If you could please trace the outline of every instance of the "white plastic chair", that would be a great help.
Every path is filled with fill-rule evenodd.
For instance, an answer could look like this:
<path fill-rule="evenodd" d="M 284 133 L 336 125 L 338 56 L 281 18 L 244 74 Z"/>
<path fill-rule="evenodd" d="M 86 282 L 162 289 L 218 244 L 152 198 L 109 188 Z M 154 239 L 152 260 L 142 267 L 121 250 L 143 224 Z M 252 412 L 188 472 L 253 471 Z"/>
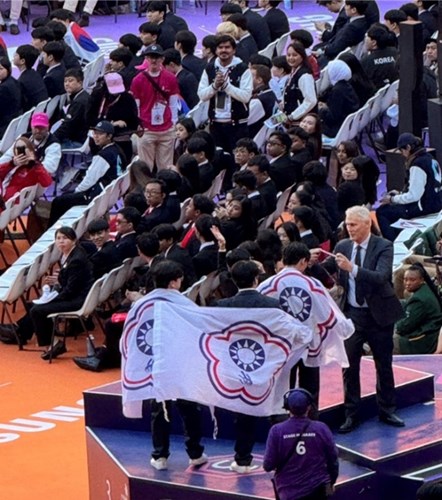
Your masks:
<path fill-rule="evenodd" d="M 288 40 L 289 40 L 290 32 L 288 32 L 283 35 L 277 40 L 276 49 L 276 56 L 280 56 L 285 54 L 285 50 Z"/>
<path fill-rule="evenodd" d="M 20 120 L 17 126 L 16 133 L 16 138 L 17 138 L 26 133 L 27 133 L 30 127 L 30 120 L 35 108 L 32 108 L 22 115 Z"/>
<path fill-rule="evenodd" d="M 97 58 L 90 62 L 85 66 L 83 71 L 84 73 L 84 87 L 90 94 L 98 79 L 98 78 L 104 74 L 105 62 L 105 58 L 104 54 L 100 54 Z"/>
<path fill-rule="evenodd" d="M 268 58 L 271 60 L 274 56 L 274 55 L 279 39 L 277 39 L 269 44 L 268 46 L 258 52 L 258 54 L 259 54 Z"/>
<path fill-rule="evenodd" d="M 45 111 L 49 118 L 50 119 L 51 119 L 55 112 L 59 107 L 62 96 L 58 95 L 49 100 Z"/>
<path fill-rule="evenodd" d="M 50 98 L 40 102 L 36 105 L 34 109 L 33 114 L 45 112 L 47 106 L 50 100 Z"/>
<path fill-rule="evenodd" d="M 383 112 L 387 110 L 391 105 L 393 101 L 397 94 L 399 86 L 399 80 L 394 81 L 396 82 L 391 83 L 384 95 L 382 96 L 381 107 L 381 112 Z"/>
<path fill-rule="evenodd" d="M 181 211 L 179 219 L 175 222 L 173 224 L 174 227 L 178 229 L 182 227 L 186 220 L 186 210 L 192 198 L 188 197 L 181 205 Z"/>
<path fill-rule="evenodd" d="M 344 121 L 335 137 L 331 138 L 324 135 L 322 137 L 323 149 L 331 149 L 337 146 L 341 142 L 350 139 L 349 134 L 350 136 L 350 131 L 352 123 L 357 113 L 353 113 L 348 115 Z"/>
<path fill-rule="evenodd" d="M 52 360 L 52 347 L 54 344 L 54 339 L 58 330 L 57 327 L 58 323 L 63 320 L 65 321 L 69 319 L 76 319 L 80 320 L 82 327 L 87 333 L 88 337 L 91 342 L 93 340 L 90 335 L 87 326 L 86 319 L 94 314 L 96 308 L 99 304 L 99 298 L 100 290 L 106 277 L 106 275 L 94 282 L 81 308 L 77 310 L 73 311 L 59 312 L 48 315 L 54 322 L 50 346 L 51 355 L 49 361 L 51 364 Z M 66 340 L 66 336 L 64 336 L 64 343 Z"/>
<path fill-rule="evenodd" d="M 211 187 L 204 194 L 211 199 L 212 199 L 217 195 L 220 193 L 225 174 L 226 174 L 226 169 L 222 169 L 219 173 L 215 178 L 213 181 Z"/>
<path fill-rule="evenodd" d="M 197 128 L 208 120 L 209 101 L 200 101 L 194 108 L 187 113 L 186 117 L 192 118 Z"/>
<path fill-rule="evenodd" d="M 7 151 L 14 143 L 17 137 L 17 127 L 23 117 L 19 116 L 11 121 L 8 126 L 1 140 L 0 145 L 0 151 L 3 153 Z"/>

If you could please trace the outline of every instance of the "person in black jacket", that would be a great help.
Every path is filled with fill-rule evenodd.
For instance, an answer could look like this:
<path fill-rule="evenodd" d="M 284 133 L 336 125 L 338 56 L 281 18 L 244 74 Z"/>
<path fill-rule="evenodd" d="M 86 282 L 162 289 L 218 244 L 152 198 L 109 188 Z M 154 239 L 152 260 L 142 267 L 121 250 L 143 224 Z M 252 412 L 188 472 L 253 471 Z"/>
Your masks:
<path fill-rule="evenodd" d="M 188 30 L 188 26 L 186 21 L 181 17 L 177 15 L 172 11 L 173 5 L 173 1 L 165 1 L 166 5 L 166 14 L 164 18 L 165 23 L 170 25 L 176 33 L 181 30 Z"/>
<path fill-rule="evenodd" d="M 273 132 L 268 139 L 266 147 L 267 154 L 270 158 L 270 162 L 269 175 L 274 182 L 278 191 L 283 191 L 296 182 L 296 170 L 290 157 L 290 153 L 292 142 L 289 135 L 284 132 Z"/>
<path fill-rule="evenodd" d="M 198 104 L 199 100 L 197 93 L 198 87 L 198 82 L 194 74 L 182 67 L 181 56 L 178 50 L 174 49 L 167 49 L 164 54 L 163 66 L 177 77 L 181 97 L 182 97 L 190 110 Z M 184 109 L 181 107 L 178 114 L 185 114 Z"/>
<path fill-rule="evenodd" d="M 7 57 L 0 57 L 0 120 L 0 138 L 2 137 L 11 120 L 19 116 L 22 111 L 22 97 L 20 84 L 11 76 L 12 70 L 11 63 Z"/>
<path fill-rule="evenodd" d="M 136 232 L 139 223 L 141 219 L 141 214 L 135 207 L 127 206 L 121 209 L 117 212 L 115 220 L 117 231 L 115 239 L 115 244 L 118 250 L 120 257 L 123 261 L 127 258 L 137 257 L 138 253 L 136 242 L 137 235 Z"/>
<path fill-rule="evenodd" d="M 62 60 L 66 70 L 73 68 L 81 69 L 81 65 L 79 60 L 70 46 L 65 42 L 64 37 L 66 34 L 67 30 L 66 26 L 62 23 L 58 21 L 52 20 L 45 27 L 49 28 L 52 32 L 54 36 L 54 41 L 61 43 L 64 48 L 64 54 Z"/>
<path fill-rule="evenodd" d="M 206 192 L 210 188 L 215 177 L 215 170 L 213 166 L 209 161 L 207 157 L 209 155 L 207 142 L 201 138 L 192 137 L 188 142 L 187 147 L 187 152 L 193 156 L 198 161 L 199 175 L 199 185 L 202 193 Z"/>
<path fill-rule="evenodd" d="M 256 42 L 251 34 L 248 29 L 248 25 L 246 17 L 241 13 L 233 14 L 229 17 L 229 21 L 233 23 L 237 27 L 238 33 L 237 51 L 236 54 L 239 57 L 247 64 L 249 63 L 250 56 L 256 54 L 259 50 L 257 46 Z"/>
<path fill-rule="evenodd" d="M 328 73 L 332 86 L 327 95 L 326 102 L 319 102 L 319 114 L 323 122 L 323 133 L 329 137 L 335 137 L 346 117 L 350 114 L 358 110 L 360 105 L 359 99 L 349 81 L 351 78 L 351 71 L 347 64 L 340 60 L 330 61 L 328 68 Z"/>
<path fill-rule="evenodd" d="M 180 246 L 177 242 L 178 232 L 176 228 L 171 224 L 160 224 L 154 228 L 152 232 L 158 236 L 160 247 L 160 257 L 176 262 L 180 265 L 184 273 L 183 281 L 181 290 L 184 291 L 192 285 L 196 280 L 195 272 L 191 258 L 188 251 Z"/>
<path fill-rule="evenodd" d="M 318 4 L 327 8 L 328 11 L 334 14 L 338 14 L 332 27 L 328 23 L 322 22 L 315 22 L 315 27 L 320 33 L 321 42 L 314 47 L 315 50 L 332 41 L 337 36 L 339 32 L 348 21 L 348 18 L 345 12 L 345 4 L 344 0 L 317 0 Z"/>
<path fill-rule="evenodd" d="M 130 50 L 124 47 L 118 47 L 109 54 L 109 61 L 106 70 L 119 73 L 123 79 L 126 90 L 130 90 L 130 87 L 133 79 L 138 72 L 132 65 L 134 57 Z M 142 65 L 142 62 L 138 63 Z"/>
<path fill-rule="evenodd" d="M 273 41 L 279 38 L 286 33 L 290 31 L 288 19 L 286 14 L 282 11 L 277 8 L 280 3 L 280 0 L 259 0 L 259 7 L 263 8 L 268 12 L 264 15 L 264 19 L 267 23 L 269 28 L 271 41 Z"/>
<path fill-rule="evenodd" d="M 100 193 L 108 184 L 121 175 L 124 165 L 124 156 L 120 149 L 113 141 L 114 128 L 110 122 L 102 121 L 97 124 L 93 129 L 93 137 L 95 144 L 101 148 L 97 154 L 93 156 L 92 162 L 88 168 L 84 177 L 73 193 L 65 193 L 55 198 L 52 203 L 49 221 L 49 225 L 54 224 L 69 208 L 79 205 L 88 205 L 92 199 Z"/>
<path fill-rule="evenodd" d="M 94 279 L 96 280 L 108 273 L 113 269 L 121 265 L 122 261 L 118 250 L 115 244 L 110 238 L 110 230 L 108 221 L 103 218 L 99 218 L 90 222 L 87 227 L 87 231 L 90 237 L 90 241 L 84 240 L 81 244 L 89 254 L 89 260 L 92 265 Z"/>
<path fill-rule="evenodd" d="M 247 20 L 249 30 L 256 42 L 259 50 L 264 49 L 271 41 L 270 32 L 268 24 L 265 19 L 255 12 L 249 8 L 249 0 L 233 0 L 233 2 L 238 3 L 242 9 L 243 13 Z"/>
<path fill-rule="evenodd" d="M 166 23 L 165 20 L 167 9 L 165 2 L 154 0 L 148 3 L 146 15 L 149 22 L 155 24 L 160 27 L 160 31 L 156 43 L 158 43 L 164 50 L 170 48 L 174 48 L 175 36 L 175 31 L 171 24 Z"/>
<path fill-rule="evenodd" d="M 191 31 L 185 30 L 181 30 L 176 33 L 175 39 L 174 48 L 180 52 L 181 58 L 181 63 L 184 68 L 192 73 L 199 82 L 206 66 L 206 61 L 194 55 L 194 52 L 197 42 L 195 35 Z"/>
<path fill-rule="evenodd" d="M 27 111 L 48 98 L 48 92 L 42 77 L 32 68 L 40 54 L 37 49 L 31 45 L 22 45 L 17 48 L 13 58 L 14 65 L 19 69 L 20 73 L 18 80 L 22 89 L 23 105 L 23 111 Z"/>
<path fill-rule="evenodd" d="M 55 245 L 61 251 L 60 272 L 45 277 L 44 282 L 59 293 L 52 301 L 32 306 L 27 314 L 11 327 L 11 331 L 15 331 L 20 342 L 23 346 L 29 341 L 35 332 L 39 346 L 45 347 L 50 345 L 53 326 L 52 320 L 47 316 L 53 313 L 78 310 L 82 305 L 93 283 L 92 268 L 85 251 L 77 243 L 77 238 L 74 230 L 69 227 L 59 227 L 55 233 Z M 49 360 L 51 349 L 53 358 L 66 352 L 66 347 L 63 341 L 59 341 L 41 355 L 43 360 Z"/>
<path fill-rule="evenodd" d="M 82 70 L 76 69 L 71 69 L 66 71 L 64 79 L 67 101 L 59 110 L 58 127 L 54 133 L 55 138 L 62 144 L 62 149 L 81 147 L 86 139 L 88 130 L 87 115 L 90 104 L 90 96 L 83 87 L 83 82 L 84 78 Z"/>
<path fill-rule="evenodd" d="M 214 225 L 218 226 L 220 224 L 211 215 L 201 214 L 195 222 L 195 234 L 200 243 L 199 251 L 192 259 L 193 264 L 197 279 L 199 279 L 203 276 L 206 276 L 217 269 L 218 263 L 218 248 L 215 237 L 212 233 L 211 229 Z"/>
<path fill-rule="evenodd" d="M 150 231 L 159 224 L 164 223 L 173 223 L 176 219 L 175 215 L 166 204 L 166 199 L 168 195 L 167 186 L 163 180 L 159 179 L 153 179 L 148 181 L 144 191 L 148 205 L 146 212 L 144 213 L 138 226 L 137 231 L 139 234 Z"/>
<path fill-rule="evenodd" d="M 256 155 L 248 161 L 247 168 L 249 170 L 254 174 L 257 180 L 257 188 L 261 195 L 265 201 L 267 209 L 267 216 L 276 210 L 277 198 L 277 190 L 274 181 L 270 178 L 269 173 L 270 164 L 265 155 Z"/>
<path fill-rule="evenodd" d="M 45 45 L 42 52 L 43 58 L 43 63 L 48 67 L 43 79 L 47 89 L 49 97 L 53 98 L 53 97 L 64 94 L 65 90 L 64 83 L 64 79 L 66 70 L 62 61 L 64 53 L 64 48 L 62 43 L 53 41 L 55 42 L 50 42 Z"/>
<path fill-rule="evenodd" d="M 238 288 L 238 292 L 235 296 L 217 301 L 216 306 L 221 307 L 246 308 L 270 308 L 280 309 L 279 300 L 264 296 L 254 289 L 259 285 L 258 277 L 261 271 L 255 262 L 249 260 L 236 262 L 231 269 L 231 277 Z M 255 431 L 257 420 L 255 417 L 243 414 L 235 413 L 235 431 L 236 437 L 234 450 L 235 450 L 234 460 L 230 465 L 230 470 L 240 473 L 247 473 L 251 471 L 250 465 L 251 465 L 253 458 L 252 452 L 255 441 Z"/>

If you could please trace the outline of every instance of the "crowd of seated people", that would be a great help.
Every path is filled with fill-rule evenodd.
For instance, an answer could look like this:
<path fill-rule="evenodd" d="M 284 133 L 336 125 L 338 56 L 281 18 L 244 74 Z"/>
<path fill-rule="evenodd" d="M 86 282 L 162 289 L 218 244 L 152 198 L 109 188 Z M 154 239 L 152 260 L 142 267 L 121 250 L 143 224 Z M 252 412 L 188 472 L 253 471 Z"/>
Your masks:
<path fill-rule="evenodd" d="M 63 150 L 89 145 L 89 164 L 70 190 L 55 192 L 48 224 L 55 224 L 70 207 L 88 204 L 130 165 L 130 186 L 117 213 L 91 222 L 81 242 L 69 228 L 58 229 L 55 242 L 62 254 L 59 273 L 47 277 L 46 282 L 59 293 L 49 304 L 33 305 L 17 324 L 0 326 L 0 342 L 27 344 L 35 333 L 39 345 L 47 348 L 41 358 L 48 360 L 66 353 L 66 344 L 62 341 L 50 346 L 52 328 L 47 314 L 81 306 L 93 282 L 130 258 L 140 256 L 142 261 L 125 285 L 122 299 L 105 323 L 105 342 L 93 355 L 73 358 L 78 367 L 95 372 L 120 366 L 119 342 L 128 308 L 154 288 L 153 271 L 163 260 L 171 260 L 182 266 L 182 292 L 206 275 L 217 276 L 219 282 L 207 301 L 234 296 L 237 291 L 227 268 L 237 260 L 255 260 L 259 265 L 261 281 L 283 269 L 283 249 L 296 241 L 306 251 L 320 248 L 329 253 L 342 236 L 346 209 L 361 204 L 371 209 L 377 202 L 378 165 L 352 141 L 344 141 L 336 148 L 337 178 L 331 181 L 322 158 L 322 133 L 333 138 L 348 115 L 361 108 L 377 89 L 397 79 L 398 33 L 391 13 L 381 25 L 376 2 L 343 0 L 317 1 L 319 5 L 339 7 L 335 26 L 323 30 L 321 43 L 310 51 L 313 41 L 306 30 L 295 30 L 283 55 L 270 59 L 254 53 L 289 31 L 288 20 L 278 1 L 260 0 L 265 16 L 252 11 L 245 0 L 233 0 L 222 3 L 220 34 L 203 39 L 204 59 L 194 55 L 197 40 L 183 19 L 170 12 L 169 2 L 154 0 L 147 5 L 147 21 L 140 25 L 138 34 L 128 33 L 120 37 L 120 47 L 111 51 L 104 75 L 97 80 L 90 94 L 84 87 L 82 66 L 85 61 L 69 43 L 69 26 L 73 15 L 55 11 L 51 22 L 33 29 L 32 44 L 19 47 L 13 60 L 20 71 L 20 79 L 13 79 L 9 59 L 0 56 L 0 102 L 4 103 L 0 128 L 0 136 L 12 119 L 48 97 L 63 97 L 51 121 L 45 113 L 33 114 L 30 132 L 19 138 L 0 158 L 1 194 L 5 200 L 27 185 L 49 186 L 67 166 Z M 406 133 L 397 144 L 407 162 L 408 188 L 383 198 L 376 214 L 383 237 L 395 239 L 390 222 L 441 210 L 436 200 L 442 177 L 418 138 Z M 442 320 L 440 300 L 419 269 L 410 269 L 404 279 L 406 290 L 413 295 L 403 304 L 406 319 L 398 321 L 395 326 L 400 353 L 435 353 Z M 305 271 L 331 289 L 335 279 L 315 261 Z M 208 122 L 199 128 L 187 112 L 200 102 L 208 105 Z M 258 144 L 257 135 L 271 115 L 285 114 L 279 126 L 268 133 L 263 144 Z M 331 86 L 318 96 L 315 80 L 326 65 Z M 415 312 L 423 301 L 428 309 L 424 328 L 418 327 L 422 317 Z M 335 58 L 344 48 L 356 46 L 361 50 Z M 374 61 L 379 57 L 385 62 L 380 69 Z M 222 178 L 216 193 L 211 189 Z M 80 266 L 82 279 L 74 276 Z"/>

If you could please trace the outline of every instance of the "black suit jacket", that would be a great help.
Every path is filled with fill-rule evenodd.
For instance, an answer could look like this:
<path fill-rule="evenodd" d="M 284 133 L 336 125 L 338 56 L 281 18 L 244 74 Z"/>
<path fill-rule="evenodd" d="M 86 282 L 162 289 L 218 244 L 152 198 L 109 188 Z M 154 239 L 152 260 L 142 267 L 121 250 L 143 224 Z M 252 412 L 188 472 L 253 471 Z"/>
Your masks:
<path fill-rule="evenodd" d="M 137 228 L 137 233 L 149 232 L 156 226 L 162 223 L 173 223 L 176 219 L 173 213 L 168 205 L 164 201 L 159 207 L 155 207 L 151 213 L 143 216 Z"/>
<path fill-rule="evenodd" d="M 334 59 L 337 55 L 348 47 L 352 47 L 364 40 L 365 34 L 369 26 L 368 25 L 367 20 L 365 16 L 352 22 L 348 22 L 340 31 L 338 36 L 337 36 L 329 43 L 325 46 L 324 51 L 326 57 L 330 60 Z"/>
<path fill-rule="evenodd" d="M 250 57 L 258 52 L 258 48 L 256 42 L 251 34 L 237 43 L 236 52 L 236 56 L 242 59 L 244 63 L 248 64 Z"/>
<path fill-rule="evenodd" d="M 17 80 L 11 76 L 6 78 L 0 85 L 0 138 L 2 137 L 11 120 L 19 116 L 22 112 L 22 102 L 21 87 Z"/>
<path fill-rule="evenodd" d="M 348 18 L 345 12 L 344 6 L 340 11 L 331 29 L 327 30 L 322 33 L 322 42 L 331 42 L 342 28 L 348 23 Z"/>
<path fill-rule="evenodd" d="M 204 71 L 206 66 L 206 61 L 198 57 L 193 54 L 186 54 L 182 59 L 182 66 L 189 71 L 194 74 L 198 82 L 199 82 Z"/>
<path fill-rule="evenodd" d="M 267 23 L 269 28 L 271 40 L 272 42 L 280 37 L 286 33 L 290 31 L 288 19 L 286 14 L 282 11 L 275 7 L 276 8 L 270 8 L 265 15 L 264 19 Z"/>
<path fill-rule="evenodd" d="M 261 195 L 264 199 L 266 203 L 267 211 L 267 215 L 271 214 L 276 210 L 277 200 L 277 190 L 274 181 L 270 179 L 270 180 L 264 183 L 257 188 Z"/>
<path fill-rule="evenodd" d="M 23 110 L 27 111 L 48 98 L 48 91 L 41 75 L 31 68 L 21 73 L 18 79 L 22 89 L 23 105 Z"/>
<path fill-rule="evenodd" d="M 171 260 L 180 264 L 182 268 L 184 273 L 184 277 L 182 289 L 185 290 L 190 286 L 196 281 L 196 277 L 192 259 L 187 250 L 183 248 L 177 243 L 175 243 L 165 252 L 160 255 L 165 258 Z"/>
<path fill-rule="evenodd" d="M 107 241 L 100 250 L 96 250 L 90 257 L 90 261 L 92 264 L 94 278 L 95 280 L 100 278 L 113 269 L 119 266 L 122 262 L 118 249 L 113 241 Z"/>
<path fill-rule="evenodd" d="M 175 31 L 171 25 L 165 22 L 159 24 L 160 29 L 160 33 L 156 42 L 165 50 L 170 48 L 174 48 L 175 36 Z"/>
<path fill-rule="evenodd" d="M 253 308 L 280 308 L 279 300 L 265 296 L 255 290 L 244 290 L 238 292 L 235 296 L 217 301 L 215 305 L 222 307 Z"/>
<path fill-rule="evenodd" d="M 250 32 L 255 40 L 259 50 L 264 49 L 271 42 L 269 26 L 263 17 L 258 14 L 250 9 L 248 9 L 243 13 L 247 20 L 247 24 L 249 32 Z"/>
<path fill-rule="evenodd" d="M 291 159 L 289 155 L 287 154 L 270 163 L 269 174 L 272 180 L 274 181 L 277 191 L 284 191 L 288 187 L 295 183 L 297 174 L 295 166 Z"/>
<path fill-rule="evenodd" d="M 218 247 L 216 244 L 204 248 L 195 255 L 192 259 L 192 261 L 197 279 L 200 279 L 202 276 L 207 275 L 216 270 L 218 266 Z"/>
<path fill-rule="evenodd" d="M 93 277 L 92 266 L 89 260 L 86 252 L 81 246 L 77 246 L 69 255 L 66 261 L 60 268 L 58 279 L 60 286 L 59 295 L 53 300 L 60 301 L 67 301 L 80 298 L 86 298 L 87 295 L 93 283 Z"/>
<path fill-rule="evenodd" d="M 165 15 L 164 21 L 165 23 L 170 25 L 177 34 L 178 31 L 185 30 L 189 30 L 188 26 L 186 22 L 182 17 L 178 16 L 174 13 L 174 12 L 170 11 Z"/>
<path fill-rule="evenodd" d="M 199 98 L 197 93 L 198 87 L 198 81 L 193 73 L 188 70 L 184 68 L 176 75 L 177 77 L 178 83 L 180 90 L 181 95 L 187 104 L 190 109 L 194 108 L 199 102 Z"/>
<path fill-rule="evenodd" d="M 389 241 L 383 238 L 371 234 L 363 264 L 359 270 L 355 280 L 361 289 L 366 302 L 376 323 L 383 326 L 392 324 L 403 316 L 403 309 L 395 293 L 391 282 L 393 257 L 393 244 Z M 351 260 L 354 242 L 348 239 L 340 241 L 336 246 L 333 253 L 341 253 Z M 333 258 L 326 260 L 327 265 L 334 264 L 334 268 L 338 275 L 338 283 L 344 287 L 345 294 L 348 294 L 348 288 L 349 274 L 337 267 Z"/>
<path fill-rule="evenodd" d="M 64 77 L 66 70 L 65 66 L 62 64 L 54 68 L 53 70 L 47 71 L 43 79 L 46 86 L 49 97 L 54 97 L 58 95 L 62 95 L 65 93 L 64 82 Z"/>
<path fill-rule="evenodd" d="M 132 258 L 138 256 L 138 252 L 136 242 L 137 235 L 135 232 L 123 237 L 118 234 L 115 240 L 115 244 L 118 250 L 121 260 L 125 260 L 127 258 Z"/>

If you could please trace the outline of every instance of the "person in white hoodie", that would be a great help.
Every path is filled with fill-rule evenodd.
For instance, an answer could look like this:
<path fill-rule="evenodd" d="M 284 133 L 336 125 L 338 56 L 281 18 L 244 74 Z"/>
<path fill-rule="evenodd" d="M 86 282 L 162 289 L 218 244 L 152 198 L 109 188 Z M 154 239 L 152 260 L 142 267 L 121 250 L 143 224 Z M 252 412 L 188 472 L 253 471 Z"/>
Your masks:
<path fill-rule="evenodd" d="M 216 145 L 231 154 L 237 141 L 241 138 L 248 136 L 247 123 L 249 115 L 249 102 L 251 98 L 253 89 L 252 75 L 246 64 L 239 58 L 235 56 L 236 48 L 236 41 L 230 35 L 219 35 L 216 42 L 216 59 L 208 64 L 201 78 L 198 90 L 198 95 L 201 101 L 209 101 L 209 109 L 210 131 L 214 138 Z"/>

